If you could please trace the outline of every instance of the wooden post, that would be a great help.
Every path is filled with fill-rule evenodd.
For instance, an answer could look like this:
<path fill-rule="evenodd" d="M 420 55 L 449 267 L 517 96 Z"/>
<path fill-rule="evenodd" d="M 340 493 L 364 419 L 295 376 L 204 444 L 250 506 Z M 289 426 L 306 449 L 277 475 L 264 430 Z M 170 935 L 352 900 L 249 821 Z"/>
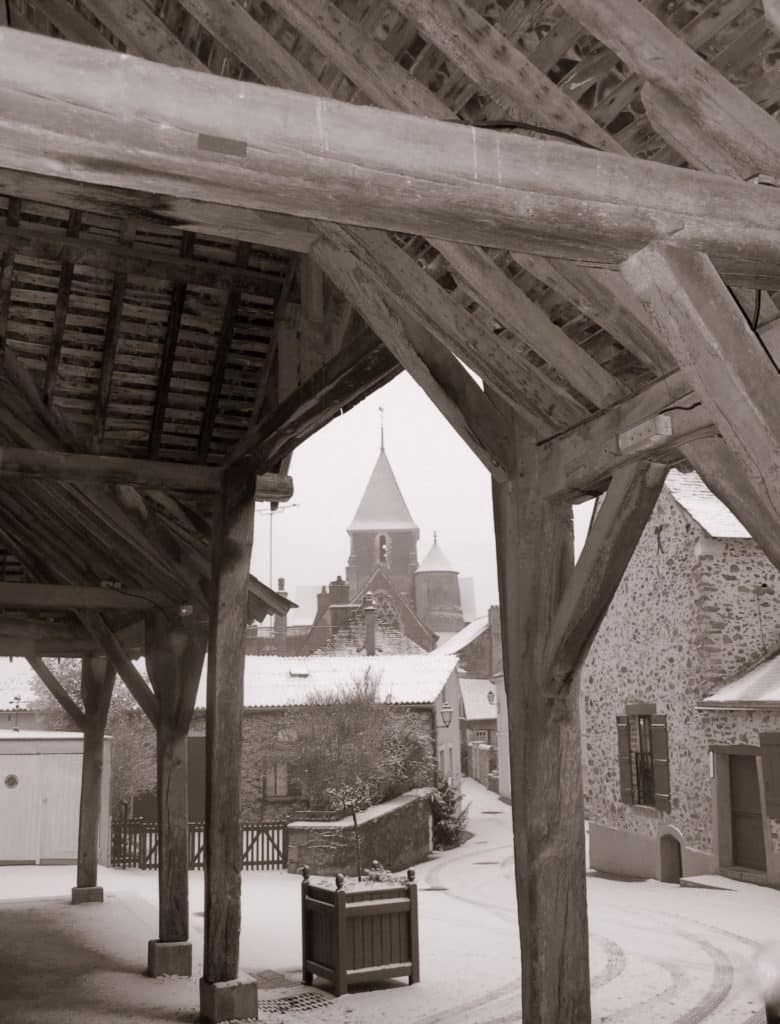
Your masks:
<path fill-rule="evenodd" d="M 223 490 L 215 502 L 208 661 L 206 754 L 207 764 L 206 796 L 204 972 L 200 987 L 202 1017 L 211 1022 L 240 1018 L 257 1017 L 257 989 L 254 980 L 238 975 L 242 857 L 240 823 L 240 771 L 247 598 L 250 555 L 253 535 L 255 487 L 254 474 L 239 464 L 225 471 Z"/>
<path fill-rule="evenodd" d="M 191 618 L 156 610 L 146 618 L 146 660 L 149 676 L 159 703 L 159 717 L 157 729 L 157 782 L 159 837 L 159 940 L 150 940 L 148 950 L 148 973 L 152 976 L 167 974 L 190 976 L 192 968 L 192 948 L 189 941 L 188 866 L 188 782 L 187 737 L 199 683 L 206 643 L 205 631 Z"/>
<path fill-rule="evenodd" d="M 102 657 L 89 657 L 82 660 L 81 690 L 85 712 L 83 721 L 84 737 L 77 862 L 77 884 L 72 890 L 72 903 L 103 902 L 103 889 L 97 885 L 97 875 L 105 729 L 115 676 L 113 668 Z"/>
<path fill-rule="evenodd" d="M 518 471 L 505 483 L 493 482 L 505 678 L 509 726 L 516 882 L 522 954 L 522 991 L 523 1019 L 540 1024 L 590 1024 L 590 1007 L 581 754 L 577 693 L 574 685 L 553 693 L 545 672 L 545 643 L 573 567 L 572 511 L 568 503 L 541 499 L 539 452 L 531 438 L 526 441 L 516 423 L 515 438 Z"/>

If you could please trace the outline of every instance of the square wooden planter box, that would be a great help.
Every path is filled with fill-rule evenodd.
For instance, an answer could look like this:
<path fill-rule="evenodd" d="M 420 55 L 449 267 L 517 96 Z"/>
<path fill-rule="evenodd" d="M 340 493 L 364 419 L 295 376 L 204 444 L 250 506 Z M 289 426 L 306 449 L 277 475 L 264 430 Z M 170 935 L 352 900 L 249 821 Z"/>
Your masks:
<path fill-rule="evenodd" d="M 315 974 L 332 983 L 337 995 L 344 995 L 352 985 L 408 976 L 410 985 L 419 982 L 419 963 L 417 889 L 413 869 L 408 872 L 408 882 L 346 891 L 343 887 L 343 876 L 337 876 L 335 890 L 310 884 L 308 869 L 304 868 L 302 893 L 303 982 L 311 985 Z"/>

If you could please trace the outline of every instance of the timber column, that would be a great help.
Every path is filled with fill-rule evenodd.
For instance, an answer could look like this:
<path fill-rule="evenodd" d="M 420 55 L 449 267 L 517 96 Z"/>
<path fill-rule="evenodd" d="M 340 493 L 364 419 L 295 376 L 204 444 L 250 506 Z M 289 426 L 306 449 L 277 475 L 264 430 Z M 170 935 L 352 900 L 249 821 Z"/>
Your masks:
<path fill-rule="evenodd" d="M 72 888 L 72 903 L 103 902 L 103 889 L 97 884 L 103 760 L 106 723 L 116 674 L 105 658 L 88 656 L 82 660 L 81 692 L 84 709 L 83 725 L 84 741 L 80 803 L 77 863 L 77 885 Z"/>
<path fill-rule="evenodd" d="M 192 972 L 192 948 L 189 938 L 188 865 L 189 857 L 188 824 L 188 779 L 187 736 L 193 712 L 206 646 L 206 632 L 204 626 L 195 622 L 192 614 L 186 616 L 155 610 L 146 617 L 145 646 L 147 670 L 159 704 L 157 727 L 157 786 L 159 837 L 159 940 L 150 940 L 148 950 L 148 972 L 151 976 L 168 975 L 190 976 Z"/>
<path fill-rule="evenodd" d="M 591 1024 L 581 755 L 577 692 L 574 685 L 554 693 L 547 678 L 545 650 L 550 629 L 574 565 L 572 512 L 569 503 L 544 501 L 541 491 L 539 450 L 514 417 L 516 469 L 506 483 L 493 482 L 504 664 L 510 751 L 516 885 L 521 943 L 523 1019 L 536 1024 Z"/>
<path fill-rule="evenodd" d="M 223 489 L 216 499 L 213 531 L 208 660 L 206 752 L 207 773 L 206 792 L 204 973 L 200 983 L 200 1005 L 202 1018 L 208 1022 L 257 1017 L 257 988 L 255 980 L 238 972 L 241 901 L 240 763 L 248 581 L 255 512 L 255 474 L 238 465 L 225 470 Z"/>

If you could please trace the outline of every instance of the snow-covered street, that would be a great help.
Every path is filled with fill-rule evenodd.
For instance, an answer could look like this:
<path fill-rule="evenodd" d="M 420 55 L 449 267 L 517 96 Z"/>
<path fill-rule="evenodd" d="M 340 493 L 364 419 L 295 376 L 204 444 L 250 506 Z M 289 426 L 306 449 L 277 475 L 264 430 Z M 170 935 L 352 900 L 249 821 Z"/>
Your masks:
<path fill-rule="evenodd" d="M 437 856 L 419 868 L 421 983 L 390 982 L 334 998 L 325 987 L 305 988 L 300 983 L 300 882 L 296 877 L 276 872 L 245 872 L 241 965 L 258 978 L 261 1022 L 285 1020 L 293 1024 L 389 1024 L 400 1020 L 412 1024 L 499 1024 L 520 1019 L 519 954 L 514 897 L 510 810 L 498 798 L 466 779 L 472 837 L 462 848 Z M 193 1021 L 197 1014 L 202 928 L 202 874 L 190 875 L 195 979 L 145 978 L 146 941 L 156 935 L 156 876 L 150 872 L 101 869 L 106 903 L 71 907 L 67 900 L 75 867 L 0 867 L 0 1019 L 5 1024 L 142 1024 L 159 1021 Z M 698 1024 L 764 1024 L 764 1013 L 754 978 L 760 947 L 775 940 L 780 912 L 780 892 L 718 878 L 703 880 L 722 888 L 687 888 L 650 881 L 622 881 L 593 876 L 588 881 L 594 1021 L 615 1024 Z"/>

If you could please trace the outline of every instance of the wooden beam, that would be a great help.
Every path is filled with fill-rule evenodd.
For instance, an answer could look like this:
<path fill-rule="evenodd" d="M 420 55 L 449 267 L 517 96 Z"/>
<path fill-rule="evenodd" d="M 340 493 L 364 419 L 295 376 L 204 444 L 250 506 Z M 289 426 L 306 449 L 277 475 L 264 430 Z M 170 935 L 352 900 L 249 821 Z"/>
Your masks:
<path fill-rule="evenodd" d="M 343 348 L 315 377 L 305 382 L 292 394 L 250 428 L 228 457 L 228 464 L 234 464 L 245 459 L 252 465 L 261 468 L 274 466 L 300 443 L 335 416 L 397 375 L 401 368 L 392 355 L 374 336 L 367 332 Z"/>
<path fill-rule="evenodd" d="M 14 271 L 14 257 L 12 253 L 5 252 L 0 259 L 0 337 L 5 338 L 10 307 L 12 286 Z M 21 211 L 21 203 L 19 199 L 14 197 L 9 197 L 6 218 L 8 228 L 14 228 L 18 225 Z"/>
<path fill-rule="evenodd" d="M 74 586 L 40 583 L 0 582 L 0 609 L 59 610 L 91 609 L 108 610 L 134 610 L 147 611 L 157 605 L 165 605 L 165 596 L 156 591 L 146 591 L 126 593 L 121 590 L 108 587 Z"/>
<path fill-rule="evenodd" d="M 676 457 L 679 446 L 696 438 L 717 435 L 718 428 L 682 373 L 678 371 L 653 383 L 641 393 L 613 408 L 593 417 L 569 431 L 540 443 L 540 456 L 543 468 L 541 488 L 546 499 L 558 498 L 576 502 L 603 491 L 608 481 L 619 468 L 651 458 L 660 461 Z"/>
<path fill-rule="evenodd" d="M 44 399 L 50 407 L 53 403 L 63 342 L 74 269 L 74 263 L 70 258 L 62 261 L 53 321 L 52 332 L 47 357 L 44 384 Z M 70 211 L 67 233 L 67 239 L 75 239 L 78 235 L 81 223 L 80 211 Z"/>
<path fill-rule="evenodd" d="M 101 647 L 131 694 L 152 723 L 156 729 L 159 721 L 159 701 L 143 677 L 138 671 L 120 641 L 106 623 L 101 614 L 93 611 L 79 612 L 79 617 L 84 627 Z"/>
<path fill-rule="evenodd" d="M 278 276 L 254 269 L 208 262 L 191 257 L 192 232 L 184 232 L 182 247 L 179 254 L 161 255 L 159 251 L 137 245 L 131 248 L 125 241 L 107 241 L 102 238 L 82 234 L 80 238 L 49 228 L 24 224 L 16 227 L 0 226 L 0 252 L 67 264 L 78 264 L 101 270 L 110 270 L 119 274 L 132 274 L 137 276 L 161 278 L 177 283 L 186 282 L 210 288 L 233 288 L 273 297 L 279 292 Z"/>
<path fill-rule="evenodd" d="M 123 306 L 127 284 L 127 273 L 115 274 L 104 338 L 100 379 L 95 414 L 95 435 L 99 444 L 104 437 L 108 408 L 110 400 L 114 365 L 118 346 Z"/>
<path fill-rule="evenodd" d="M 463 440 L 497 479 L 506 479 L 509 472 L 508 429 L 499 411 L 453 356 L 419 325 L 395 306 L 363 271 L 361 265 L 348 253 L 323 241 L 315 246 L 312 254 L 332 281 L 347 297 L 351 304 L 430 398 Z"/>
<path fill-rule="evenodd" d="M 161 443 L 172 378 L 180 325 L 187 293 L 187 281 L 181 281 L 174 285 L 171 295 L 166 333 L 161 354 L 159 377 L 149 441 L 149 453 L 154 459 L 158 454 Z M 191 256 L 194 245 L 194 236 L 186 233 L 181 239 L 180 256 L 187 259 Z"/>
<path fill-rule="evenodd" d="M 233 334 L 235 317 L 241 301 L 241 291 L 234 289 L 228 293 L 223 310 L 222 323 L 210 379 L 207 399 L 202 419 L 198 443 L 198 457 L 201 462 L 207 461 L 214 425 L 216 420 Z M 247 243 L 239 243 L 235 263 L 236 267 L 243 267 L 247 264 L 250 250 Z"/>
<path fill-rule="evenodd" d="M 570 425 L 587 415 L 587 407 L 526 360 L 517 345 L 504 345 L 488 327 L 481 324 L 468 312 L 454 304 L 444 289 L 420 269 L 415 260 L 383 233 L 375 231 L 346 229 L 338 225 L 320 225 L 323 237 L 334 246 L 352 255 L 372 278 L 375 287 L 380 287 L 438 340 L 462 360 L 542 434 L 552 425 L 563 426 Z"/>
<path fill-rule="evenodd" d="M 718 430 L 756 488 L 766 494 L 775 513 L 780 516 L 780 403 L 778 397 L 780 370 L 752 330 L 709 259 L 703 254 L 667 247 L 651 247 L 629 259 L 622 270 L 657 324 L 658 330 L 702 401 Z"/>
<path fill-rule="evenodd" d="M 394 7 L 419 26 L 421 33 L 431 42 L 511 118 L 537 124 L 543 106 L 549 127 L 560 128 L 566 120 L 566 130 L 590 145 L 607 151 L 622 152 L 620 144 L 604 129 L 597 125 L 577 103 L 554 85 L 546 74 L 538 68 L 513 45 L 506 36 L 463 0 L 391 0 Z"/>
<path fill-rule="evenodd" d="M 294 216 L 242 209 L 206 201 L 195 201 L 150 193 L 143 190 L 131 190 L 76 182 L 20 172 L 0 167 L 0 194 L 77 209 L 121 217 L 134 216 L 140 229 L 161 222 L 177 230 L 249 242 L 262 247 L 270 246 L 287 252 L 302 253 L 308 251 L 315 237 L 308 221 Z M 161 264 L 159 276 L 167 276 L 165 265 Z"/>
<path fill-rule="evenodd" d="M 198 74 L 0 28 L 0 108 L 3 137 L 0 166 L 95 184 L 144 187 L 145 191 L 389 229 L 466 242 L 614 264 L 651 241 L 673 237 L 676 244 L 705 249 L 722 261 L 737 257 L 757 267 L 777 258 L 780 247 L 780 198 L 774 192 L 712 175 L 570 146 L 371 109 Z M 177 99 L 184 91 L 191 99 L 184 110 Z"/>
<path fill-rule="evenodd" d="M 179 949 L 174 972 L 168 964 L 159 963 L 163 970 L 158 970 L 158 960 L 153 947 L 167 943 L 187 943 L 189 938 L 188 864 L 189 860 L 188 823 L 188 759 L 187 738 L 197 693 L 206 646 L 206 632 L 198 624 L 183 618 L 172 618 L 156 609 L 146 617 L 146 662 L 149 678 L 158 700 L 160 711 L 157 732 L 157 789 L 159 833 L 159 943 L 150 943 L 148 972 L 154 976 L 161 973 L 191 974 L 191 954 L 182 958 Z"/>
<path fill-rule="evenodd" d="M 77 890 L 93 890 L 97 888 L 99 839 L 102 798 L 103 760 L 106 723 L 115 679 L 115 670 L 104 657 L 82 658 L 81 690 L 85 711 L 84 734 L 84 744 L 80 801 L 76 888 L 71 896 L 74 903 L 82 902 Z M 90 893 L 88 898 L 94 899 L 94 893 Z"/>
<path fill-rule="evenodd" d="M 0 447 L 0 478 L 25 478 L 72 483 L 128 484 L 144 488 L 161 488 L 211 494 L 218 492 L 221 485 L 220 470 L 215 468 L 145 459 L 136 459 L 119 456 L 90 455 L 71 452 Z M 287 481 L 275 480 L 269 475 L 264 481 L 264 485 L 275 494 L 282 493 L 289 497 Z"/>
<path fill-rule="evenodd" d="M 493 491 L 513 805 L 515 873 L 521 946 L 522 1012 L 524 1021 L 590 1024 L 590 989 L 585 874 L 582 780 L 582 749 L 576 688 L 568 688 L 551 699 L 546 683 L 545 642 L 573 567 L 573 532 L 570 506 L 564 502 L 545 502 L 540 495 L 538 448 L 515 423 L 516 473 L 507 483 L 493 483 Z"/>
<path fill-rule="evenodd" d="M 501 323 L 571 384 L 573 388 L 599 408 L 604 408 L 627 396 L 627 389 L 549 319 L 539 306 L 534 302 L 479 248 L 462 246 L 442 241 L 437 247 L 456 275 L 462 279 L 475 299 L 492 312 Z"/>
<path fill-rule="evenodd" d="M 567 584 L 547 635 L 545 655 L 545 676 L 549 694 L 555 695 L 571 687 L 576 672 L 585 656 L 615 593 L 662 490 L 668 468 L 652 462 L 640 462 L 617 470 L 611 481 L 571 577 Z"/>
<path fill-rule="evenodd" d="M 42 13 L 64 38 L 80 44 L 89 45 L 105 49 L 112 49 L 111 44 L 106 36 L 101 33 L 99 29 L 84 17 L 66 0 L 34 0 L 34 6 Z"/>
<path fill-rule="evenodd" d="M 86 722 L 86 716 L 84 710 L 77 705 L 56 677 L 40 657 L 28 657 L 27 661 L 55 699 L 79 730 L 84 730 Z"/>
<path fill-rule="evenodd" d="M 670 124 L 669 142 L 673 145 L 680 139 L 675 129 L 685 120 L 692 120 L 701 130 L 701 134 L 716 140 L 723 162 L 728 154 L 731 165 L 744 178 L 760 172 L 776 174 L 780 168 L 780 124 L 730 82 L 636 0 L 561 0 L 561 6 L 621 58 L 629 67 L 642 74 L 652 86 L 652 92 L 643 92 L 651 101 L 651 119 L 656 127 Z M 664 98 L 663 91 L 669 94 L 666 99 L 674 104 L 675 112 Z"/>
<path fill-rule="evenodd" d="M 208 70 L 154 12 L 141 0 L 84 0 L 84 6 L 126 46 L 128 52 L 138 54 L 166 64 L 198 71 Z"/>
<path fill-rule="evenodd" d="M 206 745 L 207 768 L 205 862 L 205 925 L 202 987 L 238 978 L 241 887 L 240 785 L 247 591 L 254 522 L 254 478 L 237 468 L 226 473 L 225 488 L 215 501 L 213 540 L 212 600 L 209 628 Z"/>

